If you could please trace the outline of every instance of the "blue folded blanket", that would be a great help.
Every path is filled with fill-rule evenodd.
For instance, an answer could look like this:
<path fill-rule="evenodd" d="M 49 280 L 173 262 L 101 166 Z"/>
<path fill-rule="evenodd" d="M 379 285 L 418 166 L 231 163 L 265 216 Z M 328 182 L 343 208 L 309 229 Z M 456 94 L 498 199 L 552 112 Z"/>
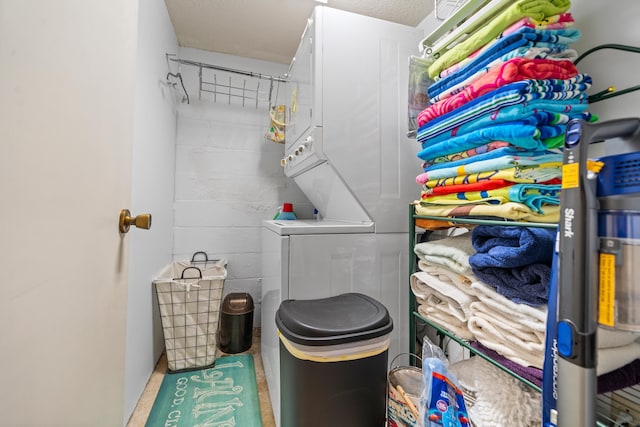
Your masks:
<path fill-rule="evenodd" d="M 540 108 L 535 101 L 531 103 L 515 105 L 500 109 L 494 112 L 488 113 L 462 125 L 449 129 L 442 129 L 438 132 L 418 132 L 417 139 L 420 143 L 428 140 L 432 144 L 452 137 L 457 136 L 491 125 L 515 121 L 520 121 L 533 126 L 566 124 L 570 120 L 574 118 L 580 118 L 590 122 L 591 116 L 589 112 L 565 114 L 562 109 L 563 107 L 560 103 L 552 105 L 556 111 Z"/>
<path fill-rule="evenodd" d="M 541 132 L 537 127 L 525 124 L 521 122 L 511 122 L 483 128 L 460 136 L 452 138 L 433 144 L 423 144 L 424 148 L 418 152 L 417 156 L 422 159 L 427 161 L 443 155 L 453 154 L 476 147 L 480 146 L 493 141 L 503 141 L 528 150 L 540 151 L 544 151 L 546 148 L 541 140 Z"/>
<path fill-rule="evenodd" d="M 522 267 L 510 268 L 493 267 L 483 268 L 472 268 L 472 270 L 477 277 L 485 283 L 496 290 L 496 292 L 517 303 L 533 306 L 539 306 L 547 303 L 550 283 L 551 268 L 545 264 L 540 264 L 536 263 L 527 265 Z"/>
<path fill-rule="evenodd" d="M 469 263 L 473 269 L 481 269 L 494 267 L 505 268 L 522 267 L 531 264 L 541 263 L 550 266 L 555 242 L 556 229 L 534 227 L 479 225 L 473 229 L 471 238 L 473 247 L 478 252 L 469 257 Z"/>
<path fill-rule="evenodd" d="M 580 30 L 573 28 L 551 30 L 540 30 L 527 27 L 523 27 L 517 31 L 503 38 L 497 39 L 496 41 L 464 67 L 452 74 L 437 81 L 428 87 L 428 94 L 430 98 L 434 98 L 445 90 L 465 80 L 475 74 L 494 61 L 509 53 L 515 49 L 523 47 L 552 47 L 561 51 L 567 49 L 569 44 L 576 42 L 580 37 Z"/>

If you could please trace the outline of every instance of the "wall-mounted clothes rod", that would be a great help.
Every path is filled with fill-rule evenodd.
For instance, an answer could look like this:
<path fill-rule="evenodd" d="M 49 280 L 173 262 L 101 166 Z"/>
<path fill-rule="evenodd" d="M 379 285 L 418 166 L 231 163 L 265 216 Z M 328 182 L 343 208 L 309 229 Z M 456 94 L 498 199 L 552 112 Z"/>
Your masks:
<path fill-rule="evenodd" d="M 167 60 L 183 65 L 191 66 L 197 68 L 198 88 L 199 93 L 198 99 L 211 101 L 215 103 L 222 103 L 235 104 L 240 106 L 253 105 L 257 108 L 261 105 L 271 107 L 273 103 L 274 95 L 277 100 L 278 88 L 281 83 L 287 83 L 287 76 L 275 76 L 205 63 L 196 61 L 181 59 L 166 53 Z M 189 99 L 185 86 L 182 82 L 182 77 L 181 73 L 174 74 L 170 72 L 167 76 L 178 76 L 188 103 Z M 267 85 L 263 84 L 266 79 Z"/>
<path fill-rule="evenodd" d="M 287 82 L 287 78 L 282 76 L 274 76 L 246 71 L 225 67 L 193 61 L 176 58 L 169 58 L 170 60 L 181 64 L 195 66 L 202 69 L 208 69 L 232 73 L 242 75 L 249 77 L 262 79 L 269 80 L 277 82 Z"/>

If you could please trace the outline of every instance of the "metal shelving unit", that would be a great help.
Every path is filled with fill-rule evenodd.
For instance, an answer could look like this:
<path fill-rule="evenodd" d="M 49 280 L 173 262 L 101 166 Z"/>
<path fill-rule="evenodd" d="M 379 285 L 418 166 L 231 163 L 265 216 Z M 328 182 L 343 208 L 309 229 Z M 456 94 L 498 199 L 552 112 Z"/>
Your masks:
<path fill-rule="evenodd" d="M 436 330 L 439 335 L 448 337 L 470 351 L 471 353 L 480 357 L 535 390 L 541 393 L 541 388 L 520 376 L 475 348 L 467 341 L 457 336 L 449 331 L 434 324 L 416 311 L 416 298 L 409 286 L 410 315 L 409 313 L 410 353 L 416 354 L 417 322 L 421 322 Z M 603 427 L 616 426 L 613 411 L 621 412 L 627 410 L 640 411 L 640 384 L 614 392 L 606 393 L 598 396 L 595 404 L 597 409 L 598 417 L 597 427 Z M 409 270 L 410 274 L 416 271 L 417 265 L 414 249 L 416 242 L 416 219 L 427 219 L 444 221 L 461 225 L 474 225 L 478 224 L 499 225 L 510 225 L 532 227 L 556 228 L 558 224 L 507 221 L 509 220 L 439 217 L 419 215 L 415 214 L 415 204 L 409 204 Z"/>

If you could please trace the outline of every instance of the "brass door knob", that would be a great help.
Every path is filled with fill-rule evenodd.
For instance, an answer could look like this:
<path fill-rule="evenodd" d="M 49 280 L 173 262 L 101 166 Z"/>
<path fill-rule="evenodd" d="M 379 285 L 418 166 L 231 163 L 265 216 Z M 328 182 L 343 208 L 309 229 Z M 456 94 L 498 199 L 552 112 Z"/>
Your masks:
<path fill-rule="evenodd" d="M 131 225 L 133 225 L 138 228 L 150 229 L 152 219 L 150 214 L 141 214 L 135 217 L 131 217 L 130 211 L 127 209 L 123 209 L 120 214 L 119 221 L 119 231 L 122 233 L 127 233 Z"/>

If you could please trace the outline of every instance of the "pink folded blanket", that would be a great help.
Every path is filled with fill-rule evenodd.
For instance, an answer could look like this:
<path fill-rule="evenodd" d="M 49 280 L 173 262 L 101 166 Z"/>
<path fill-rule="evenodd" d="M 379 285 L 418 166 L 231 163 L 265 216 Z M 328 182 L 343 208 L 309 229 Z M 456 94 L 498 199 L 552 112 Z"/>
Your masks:
<path fill-rule="evenodd" d="M 422 125 L 433 119 L 450 112 L 479 97 L 507 84 L 523 80 L 569 79 L 577 75 L 578 71 L 572 62 L 567 60 L 535 59 L 519 58 L 511 59 L 485 74 L 460 92 L 450 97 L 444 99 L 428 107 L 418 115 L 418 122 Z"/>

